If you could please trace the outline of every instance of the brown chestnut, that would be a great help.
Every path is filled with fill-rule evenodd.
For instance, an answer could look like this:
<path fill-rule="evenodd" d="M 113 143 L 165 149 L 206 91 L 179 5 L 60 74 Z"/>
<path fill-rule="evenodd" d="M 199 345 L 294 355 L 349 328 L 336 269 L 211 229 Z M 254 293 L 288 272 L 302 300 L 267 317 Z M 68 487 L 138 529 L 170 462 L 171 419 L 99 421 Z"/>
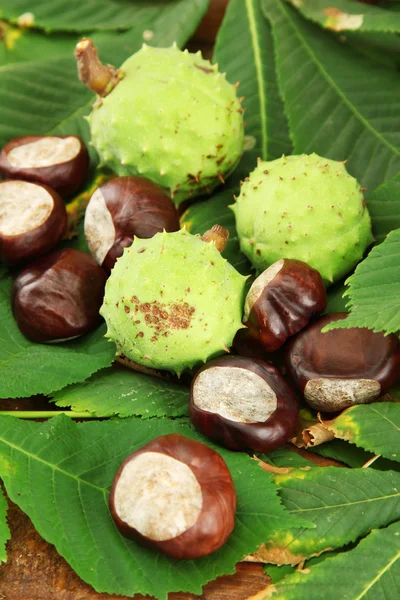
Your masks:
<path fill-rule="evenodd" d="M 117 258 L 122 255 L 124 248 L 132 244 L 134 236 L 140 238 L 149 238 L 162 231 L 172 232 L 179 230 L 180 226 L 176 209 L 171 200 L 160 187 L 153 182 L 143 177 L 134 177 L 120 177 L 110 180 L 96 190 L 90 200 L 86 210 L 84 227 L 86 239 L 90 250 L 97 263 L 110 271 L 113 267 Z"/>
<path fill-rule="evenodd" d="M 6 178 L 19 179 L 36 182 L 49 186 L 63 196 L 72 195 L 77 189 L 81 187 L 85 179 L 89 163 L 88 151 L 80 138 L 76 136 L 25 136 L 16 138 L 10 141 L 4 146 L 0 155 L 0 171 Z"/>
<path fill-rule="evenodd" d="M 49 251 L 60 241 L 67 227 L 67 215 L 64 203 L 58 193 L 46 186 L 19 180 L 7 180 L 0 183 L 0 258 L 9 265 L 15 265 L 35 258 Z"/>
<path fill-rule="evenodd" d="M 225 462 L 217 452 L 203 444 L 179 434 L 168 434 L 153 440 L 126 458 L 119 468 L 112 485 L 109 502 L 110 511 L 118 529 L 123 535 L 160 551 L 171 557 L 179 559 L 193 559 L 208 555 L 219 549 L 227 540 L 233 530 L 236 507 L 236 493 L 230 473 Z"/>
<path fill-rule="evenodd" d="M 35 261 L 23 269 L 15 279 L 12 290 L 12 309 L 19 328 L 24 335 L 35 342 L 60 342 L 75 338 L 94 329 L 100 320 L 99 310 L 102 305 L 106 275 L 103 269 L 96 264 L 90 255 L 78 250 L 68 248 L 53 252 Z"/>
<path fill-rule="evenodd" d="M 239 356 L 226 356 L 211 361 L 202 367 L 196 374 L 192 381 L 189 405 L 189 416 L 194 426 L 203 434 L 232 450 L 264 452 L 268 452 L 286 443 L 296 429 L 298 410 L 296 396 L 276 368 L 267 362 L 259 359 Z"/>
<path fill-rule="evenodd" d="M 400 343 L 395 334 L 376 333 L 366 328 L 337 329 L 322 333 L 322 329 L 331 322 L 344 319 L 348 313 L 336 313 L 321 317 L 298 334 L 289 342 L 286 352 L 286 367 L 293 382 L 311 407 L 324 412 L 336 412 L 352 405 L 372 402 L 387 392 L 400 376 Z"/>
<path fill-rule="evenodd" d="M 265 351 L 272 352 L 281 347 L 288 338 L 304 328 L 313 316 L 321 313 L 325 310 L 327 303 L 327 297 L 322 278 L 318 271 L 301 261 L 292 259 L 281 259 L 265 270 L 252 284 L 245 301 L 243 322 L 248 328 L 250 336 L 261 344 Z"/>

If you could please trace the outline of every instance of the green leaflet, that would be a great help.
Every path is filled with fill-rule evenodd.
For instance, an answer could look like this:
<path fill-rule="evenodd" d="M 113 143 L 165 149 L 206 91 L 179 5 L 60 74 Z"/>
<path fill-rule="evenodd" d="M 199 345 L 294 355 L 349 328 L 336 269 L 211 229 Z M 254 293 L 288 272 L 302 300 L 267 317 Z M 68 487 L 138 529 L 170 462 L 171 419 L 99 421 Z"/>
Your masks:
<path fill-rule="evenodd" d="M 7 501 L 0 487 L 0 564 L 6 562 L 7 558 L 6 549 L 6 544 L 10 537 L 10 531 L 6 521 L 7 511 L 8 506 Z"/>
<path fill-rule="evenodd" d="M 88 111 L 93 94 L 80 83 L 76 76 L 76 64 L 69 58 L 58 58 L 45 61 L 13 63 L 0 67 L 0 103 L 2 107 L 2 120 L 0 124 L 0 144 L 2 145 L 11 138 L 23 135 L 34 135 L 57 132 L 60 126 L 67 129 L 68 133 L 80 135 L 87 141 L 89 137 L 88 128 L 82 118 L 83 114 Z"/>
<path fill-rule="evenodd" d="M 389 232 L 400 227 L 400 172 L 390 180 L 386 182 L 373 191 L 369 197 L 367 203 L 372 220 L 373 232 L 377 242 L 383 241 Z"/>
<path fill-rule="evenodd" d="M 348 160 L 347 167 L 350 173 L 371 191 L 400 170 L 400 128 L 398 116 L 398 99 L 400 95 L 400 79 L 393 76 L 392 71 L 373 64 L 365 58 L 356 54 L 320 28 L 303 19 L 295 10 L 282 0 L 264 0 L 263 5 L 266 16 L 272 21 L 277 59 L 278 78 L 285 101 L 285 107 L 294 144 L 294 153 L 313 152 L 331 159 Z M 368 94 L 365 93 L 365 81 L 368 81 Z M 384 100 L 385 111 L 380 110 Z"/>
<path fill-rule="evenodd" d="M 78 79 L 75 61 L 73 57 L 74 47 L 80 36 L 47 36 L 27 33 L 23 30 L 14 30 L 6 39 L 7 52 L 2 51 L 6 59 L 15 52 L 20 62 L 10 62 L 0 67 L 0 101 L 3 116 L 0 126 L 0 145 L 16 136 L 46 134 L 79 134 L 87 144 L 90 140 L 89 128 L 83 117 L 89 113 L 95 97 Z M 90 36 L 98 47 L 101 60 L 118 66 L 133 53 L 139 49 L 144 41 L 143 32 L 150 32 L 152 45 L 169 47 L 175 40 L 180 47 L 185 44 L 207 9 L 208 0 L 180 0 L 165 2 L 160 0 L 162 7 L 160 11 L 160 3 L 149 3 L 139 2 L 142 18 L 133 28 L 123 33 L 97 32 Z M 53 5 L 37 2 L 49 17 L 58 20 L 62 18 Z M 33 11 L 31 2 L 9 0 L 9 4 L 20 16 L 24 3 L 29 5 L 29 12 Z M 57 0 L 68 12 L 72 6 L 70 0 Z M 89 4 L 80 2 L 74 3 L 84 10 Z M 61 46 L 58 50 L 53 50 L 58 44 L 59 39 Z M 91 0 L 95 5 L 98 0 Z M 96 10 L 91 16 L 96 17 Z M 76 15 L 71 19 L 75 22 Z M 40 36 L 39 46 L 37 41 Z"/>
<path fill-rule="evenodd" d="M 227 245 L 222 254 L 241 274 L 250 274 L 252 268 L 247 258 L 241 253 L 235 225 L 234 213 L 227 207 L 235 201 L 233 195 L 236 190 L 227 184 L 227 188 L 218 192 L 210 199 L 195 203 L 190 206 L 181 217 L 181 226 L 185 226 L 190 233 L 194 234 L 198 233 L 202 234 L 216 224 L 220 225 L 228 230 L 230 234 Z"/>
<path fill-rule="evenodd" d="M 122 3 L 111 0 L 87 0 L 83 3 L 79 0 L 52 0 L 51 5 L 45 2 L 26 0 L 2 0 L 0 11 L 0 17 L 20 24 L 22 15 L 31 20 L 31 25 L 47 32 L 58 31 L 86 32 L 96 30 L 124 30 L 134 27 L 141 28 L 142 32 L 147 29 L 149 24 L 157 20 L 160 15 L 164 16 L 175 14 L 177 6 L 181 11 L 185 11 L 185 5 L 194 4 L 205 12 L 208 5 L 208 0 L 178 0 L 166 3 L 161 1 L 148 3 L 140 0 L 133 0 L 128 3 Z"/>
<path fill-rule="evenodd" d="M 71 57 L 75 43 L 80 39 L 76 34 L 70 34 L 44 35 L 40 32 L 27 28 L 20 28 L 4 21 L 0 21 L 0 33 L 2 42 L 0 45 L 0 65 L 17 62 L 30 61 L 40 61 L 62 57 Z"/>
<path fill-rule="evenodd" d="M 323 27 L 336 32 L 346 31 L 375 32 L 400 32 L 400 14 L 378 6 L 364 4 L 360 6 L 359 2 L 352 0 L 332 0 L 328 2 L 325 0 L 301 0 L 301 2 L 294 0 L 289 0 L 291 4 L 295 7 L 307 18 L 316 22 Z"/>
<path fill-rule="evenodd" d="M 303 572 L 297 572 L 288 576 L 275 586 L 271 586 L 257 595 L 257 600 L 266 600 L 270 598 L 277 600 L 327 600 L 336 600 L 340 599 L 353 600 L 394 600 L 399 597 L 400 585 L 400 523 L 396 522 L 385 529 L 373 531 L 353 549 L 327 559 Z"/>
<path fill-rule="evenodd" d="M 390 233 L 383 243 L 373 248 L 367 257 L 357 267 L 354 273 L 346 282 L 348 288 L 345 293 L 346 303 L 350 310 L 350 314 L 347 318 L 328 325 L 323 331 L 339 328 L 360 327 L 366 327 L 375 331 L 384 331 L 388 333 L 394 333 L 400 330 L 400 228 Z"/>
<path fill-rule="evenodd" d="M 115 354 L 115 346 L 104 338 L 105 326 L 101 325 L 95 331 L 75 340 L 56 345 L 30 343 L 20 332 L 12 315 L 10 303 L 11 278 L 4 277 L 0 281 L 0 398 L 12 398 L 25 397 L 41 393 L 46 394 L 62 388 L 67 385 L 88 378 L 91 374 L 100 369 L 111 365 Z"/>
<path fill-rule="evenodd" d="M 290 153 L 291 146 L 286 119 L 283 110 L 283 102 L 279 95 L 276 77 L 273 43 L 269 24 L 263 20 L 260 2 L 256 0 L 230 0 L 224 20 L 217 36 L 214 58 L 222 71 L 226 71 L 228 79 L 232 84 L 240 80 L 239 96 L 244 96 L 245 120 L 245 133 L 248 137 L 249 150 L 245 152 L 244 159 L 239 169 L 241 175 L 245 176 L 255 168 L 258 156 L 265 160 L 279 157 L 285 153 Z"/>
<path fill-rule="evenodd" d="M 335 439 L 312 448 L 311 451 L 322 456 L 339 461 L 353 468 L 360 468 L 376 455 L 353 445 L 342 439 Z M 381 457 L 371 464 L 370 468 L 381 470 L 386 470 L 390 469 L 395 470 L 399 470 L 399 464 Z"/>
<path fill-rule="evenodd" d="M 144 419 L 163 416 L 172 417 L 186 416 L 189 397 L 189 388 L 181 384 L 165 381 L 126 369 L 113 367 L 108 369 L 104 369 L 95 374 L 85 382 L 69 386 L 52 395 L 55 402 L 59 407 L 71 407 L 76 412 L 87 411 L 98 417 L 120 416 L 118 417 L 140 416 Z"/>
<path fill-rule="evenodd" d="M 345 297 L 343 297 L 346 287 L 342 280 L 327 290 L 328 302 L 327 307 L 324 314 L 328 314 L 342 312 L 347 312 L 346 304 L 347 302 Z"/>
<path fill-rule="evenodd" d="M 400 518 L 400 473 L 392 471 L 376 471 L 372 469 L 349 469 L 333 467 L 304 467 L 292 471 L 288 474 L 275 476 L 274 481 L 280 488 L 280 495 L 285 506 L 292 514 L 312 522 L 317 526 L 313 529 L 301 530 L 289 530 L 276 532 L 265 546 L 262 556 L 265 562 L 296 565 L 308 558 L 329 550 L 342 547 L 365 535 L 373 528 L 384 526 Z"/>
<path fill-rule="evenodd" d="M 379 454 L 388 459 L 393 461 L 400 462 L 400 403 L 396 402 L 382 402 L 365 405 L 360 405 L 352 407 L 344 411 L 337 417 L 326 424 L 334 433 L 336 437 L 346 440 L 375 454 Z"/>
<path fill-rule="evenodd" d="M 296 468 L 308 466 L 309 467 L 313 466 L 312 462 L 303 456 L 294 451 L 290 450 L 289 447 L 284 446 L 264 455 L 259 455 L 260 459 L 271 463 L 275 466 L 280 467 Z"/>
<path fill-rule="evenodd" d="M 197 439 L 201 439 L 192 428 L 179 421 L 130 419 L 92 422 L 76 424 L 67 417 L 61 416 L 41 424 L 18 420 L 13 417 L 0 417 L 0 473 L 9 496 L 27 514 L 42 537 L 52 543 L 82 579 L 94 587 L 96 591 L 132 596 L 136 593 L 148 594 L 166 600 L 168 592 L 181 590 L 199 593 L 206 582 L 224 573 L 234 573 L 235 564 L 276 531 L 304 524 L 283 510 L 270 476 L 261 470 L 257 462 L 244 454 L 217 449 L 226 461 L 234 480 L 238 499 L 237 516 L 235 530 L 225 546 L 212 556 L 194 561 L 175 561 L 123 538 L 116 529 L 108 511 L 108 491 L 117 469 L 124 458 L 155 437 L 175 432 Z"/>

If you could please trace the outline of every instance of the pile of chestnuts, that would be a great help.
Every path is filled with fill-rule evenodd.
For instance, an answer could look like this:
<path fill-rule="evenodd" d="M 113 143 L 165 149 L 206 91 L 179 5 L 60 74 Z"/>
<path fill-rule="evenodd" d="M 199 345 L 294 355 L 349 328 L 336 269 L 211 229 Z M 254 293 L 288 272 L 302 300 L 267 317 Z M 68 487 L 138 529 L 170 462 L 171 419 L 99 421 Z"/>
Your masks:
<path fill-rule="evenodd" d="M 170 199 L 157 185 L 142 177 L 121 177 L 109 181 L 95 191 L 86 210 L 85 232 L 91 255 L 69 248 L 61 250 L 54 249 L 66 233 L 68 217 L 65 202 L 85 183 L 89 162 L 88 152 L 81 139 L 75 136 L 25 136 L 7 142 L 0 155 L 0 172 L 4 178 L 0 183 L 0 257 L 2 262 L 17 270 L 12 292 L 12 310 L 19 328 L 26 337 L 35 342 L 52 343 L 70 340 L 89 332 L 97 326 L 100 320 L 99 311 L 103 301 L 105 282 L 116 260 L 133 240 L 134 236 L 145 238 L 163 230 L 172 231 L 179 229 L 179 221 L 175 207 Z"/>
<path fill-rule="evenodd" d="M 320 273 L 302 261 L 282 258 L 259 275 L 251 286 L 244 303 L 243 328 L 237 332 L 231 354 L 208 361 L 192 375 L 188 412 L 194 427 L 211 440 L 233 451 L 268 452 L 288 442 L 297 428 L 298 396 L 316 410 L 333 413 L 355 404 L 372 402 L 384 395 L 400 376 L 400 345 L 398 337 L 363 329 L 340 329 L 321 333 L 326 324 L 346 317 L 346 313 L 321 316 L 327 307 L 326 291 Z M 99 322 L 106 280 L 117 260 L 136 238 L 149 238 L 162 231 L 173 232 L 179 230 L 178 214 L 172 201 L 159 186 L 145 178 L 130 176 L 111 179 L 94 191 L 86 210 L 84 228 L 90 254 L 70 248 L 57 248 L 67 229 L 66 200 L 84 184 L 89 163 L 88 151 L 77 136 L 25 136 L 7 142 L 0 155 L 0 172 L 4 178 L 0 183 L 0 259 L 16 271 L 11 300 L 13 313 L 22 334 L 37 343 L 54 343 L 73 339 L 94 329 Z M 226 542 L 234 528 L 236 493 L 227 465 L 218 453 L 202 443 L 176 433 L 156 438 L 125 459 L 114 478 L 109 501 L 110 511 L 117 527 L 123 535 L 179 559 L 194 559 L 217 551 Z"/>

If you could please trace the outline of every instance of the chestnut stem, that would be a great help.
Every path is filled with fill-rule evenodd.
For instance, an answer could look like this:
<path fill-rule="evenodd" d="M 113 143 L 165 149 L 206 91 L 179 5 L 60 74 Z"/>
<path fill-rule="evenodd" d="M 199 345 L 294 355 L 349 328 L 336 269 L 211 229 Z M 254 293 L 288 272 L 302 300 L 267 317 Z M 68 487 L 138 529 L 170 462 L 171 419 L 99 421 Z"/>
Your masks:
<path fill-rule="evenodd" d="M 63 414 L 73 419 L 92 419 L 97 418 L 95 414 L 87 412 L 63 411 L 20 411 L 16 410 L 14 411 L 0 411 L 0 416 L 13 416 L 18 418 L 31 419 L 44 419 L 51 418 L 58 415 Z"/>
<path fill-rule="evenodd" d="M 212 228 L 208 230 L 202 235 L 201 239 L 208 243 L 214 240 L 216 248 L 220 253 L 225 249 L 229 236 L 229 231 L 221 226 L 217 224 L 212 227 Z"/>
<path fill-rule="evenodd" d="M 91 90 L 95 92 L 101 97 L 107 96 L 118 83 L 122 77 L 122 72 L 111 65 L 104 65 L 100 60 L 95 46 L 90 38 L 84 38 L 75 46 L 75 57 L 77 61 L 78 70 L 78 74 L 80 81 L 88 86 Z"/>
<path fill-rule="evenodd" d="M 370 458 L 366 463 L 362 465 L 362 468 L 367 468 L 372 464 L 378 459 L 381 457 L 381 454 L 377 454 Z"/>

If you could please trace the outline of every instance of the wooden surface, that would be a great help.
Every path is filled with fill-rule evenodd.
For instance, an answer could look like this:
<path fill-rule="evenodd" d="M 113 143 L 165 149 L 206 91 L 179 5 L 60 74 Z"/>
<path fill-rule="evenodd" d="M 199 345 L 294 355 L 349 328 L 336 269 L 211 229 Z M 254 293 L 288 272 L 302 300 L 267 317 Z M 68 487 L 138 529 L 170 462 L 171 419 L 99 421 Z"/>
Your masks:
<path fill-rule="evenodd" d="M 12 537 L 8 545 L 8 562 L 0 568 L 0 600 L 133 600 L 123 596 L 97 593 L 80 579 L 69 566 L 57 553 L 54 547 L 42 540 L 27 517 L 11 502 L 8 517 Z M 202 596 L 196 596 L 189 594 L 171 593 L 168 600 L 244 600 L 264 588 L 268 583 L 268 577 L 264 575 L 262 564 L 242 563 L 237 566 L 236 575 L 223 577 L 205 586 Z M 144 600 L 143 596 L 136 595 L 134 600 Z"/>

